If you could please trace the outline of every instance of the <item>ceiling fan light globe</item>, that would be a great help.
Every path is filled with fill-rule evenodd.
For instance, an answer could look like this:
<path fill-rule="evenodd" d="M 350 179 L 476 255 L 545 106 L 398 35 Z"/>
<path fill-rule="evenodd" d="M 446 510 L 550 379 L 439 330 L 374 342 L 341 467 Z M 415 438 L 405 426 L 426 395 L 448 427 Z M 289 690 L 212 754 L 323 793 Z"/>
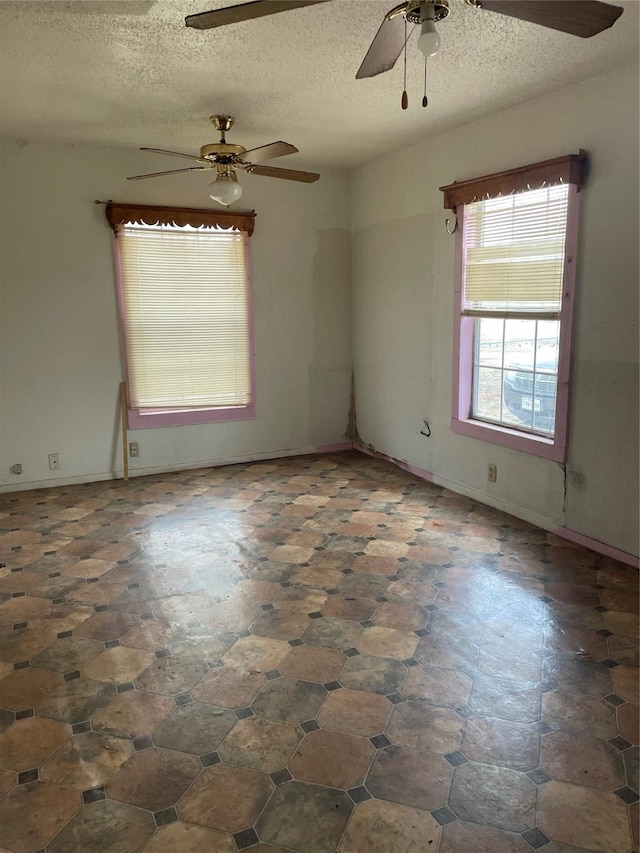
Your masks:
<path fill-rule="evenodd" d="M 437 31 L 433 20 L 427 19 L 421 25 L 421 31 L 418 39 L 417 46 L 421 53 L 427 58 L 431 57 L 438 52 L 440 45 L 440 37 Z"/>
<path fill-rule="evenodd" d="M 211 199 L 218 202 L 223 205 L 228 206 L 242 197 L 242 186 L 230 176 L 220 176 L 209 185 L 210 195 Z"/>

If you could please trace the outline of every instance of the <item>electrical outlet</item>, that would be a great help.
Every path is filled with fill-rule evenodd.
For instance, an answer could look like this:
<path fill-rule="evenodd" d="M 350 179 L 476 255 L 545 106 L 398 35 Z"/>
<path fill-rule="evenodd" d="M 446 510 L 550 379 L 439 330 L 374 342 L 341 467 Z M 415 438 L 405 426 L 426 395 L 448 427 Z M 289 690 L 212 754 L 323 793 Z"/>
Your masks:
<path fill-rule="evenodd" d="M 22 464 L 18 463 L 11 465 L 10 470 L 11 474 L 18 475 L 22 474 L 23 470 L 22 468 Z"/>
<path fill-rule="evenodd" d="M 138 442 L 129 442 L 129 457 L 136 458 L 140 456 L 140 448 Z"/>
<path fill-rule="evenodd" d="M 492 483 L 497 483 L 497 465 L 493 463 L 489 463 L 488 468 L 488 481 Z"/>
<path fill-rule="evenodd" d="M 49 464 L 49 470 L 57 470 L 60 468 L 59 459 L 59 453 L 52 453 L 54 454 L 49 454 L 48 458 Z"/>

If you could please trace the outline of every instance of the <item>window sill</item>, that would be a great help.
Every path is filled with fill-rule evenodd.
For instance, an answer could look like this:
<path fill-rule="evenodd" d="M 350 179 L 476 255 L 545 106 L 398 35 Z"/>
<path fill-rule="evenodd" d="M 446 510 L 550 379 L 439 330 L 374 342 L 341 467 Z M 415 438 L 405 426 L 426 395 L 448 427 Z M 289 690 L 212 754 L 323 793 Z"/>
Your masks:
<path fill-rule="evenodd" d="M 128 409 L 128 425 L 130 430 L 140 430 L 150 428 L 172 427 L 186 425 L 193 425 L 216 422 L 224 422 L 255 419 L 255 403 L 249 406 L 215 409 L 197 410 L 149 413 L 144 414 L 138 409 Z"/>
<path fill-rule="evenodd" d="M 512 449 L 558 462 L 564 462 L 566 458 L 566 447 L 555 440 L 522 432 L 504 427 L 470 419 L 460 419 L 452 418 L 450 426 L 453 432 Z"/>

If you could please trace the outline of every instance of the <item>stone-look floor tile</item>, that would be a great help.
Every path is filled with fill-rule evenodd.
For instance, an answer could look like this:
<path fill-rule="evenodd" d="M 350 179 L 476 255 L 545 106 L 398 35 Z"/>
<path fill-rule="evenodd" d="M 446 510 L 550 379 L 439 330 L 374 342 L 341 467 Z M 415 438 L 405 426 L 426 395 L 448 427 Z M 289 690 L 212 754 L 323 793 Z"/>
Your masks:
<path fill-rule="evenodd" d="M 468 701 L 472 686 L 472 680 L 463 673 L 453 670 L 444 671 L 435 667 L 425 666 L 414 666 L 409 669 L 402 692 L 409 699 L 421 700 L 429 704 L 447 707 L 458 708 L 465 705 Z"/>
<path fill-rule="evenodd" d="M 0 681 L 10 674 L 10 673 L 14 671 L 14 668 L 12 663 L 4 661 L 0 661 Z"/>
<path fill-rule="evenodd" d="M 640 843 L 640 803 L 635 803 L 630 807 L 629 812 L 634 843 L 637 848 Z"/>
<path fill-rule="evenodd" d="M 36 767 L 71 737 L 71 727 L 53 720 L 36 717 L 30 717 L 17 721 L 0 735 L 0 766 L 6 769 L 16 771 L 22 771 Z"/>
<path fill-rule="evenodd" d="M 608 743 L 598 738 L 586 737 L 560 732 L 545 734 L 541 740 L 540 767 L 554 779 L 579 785 L 614 790 L 624 785 L 624 771 L 620 753 Z"/>
<path fill-rule="evenodd" d="M 377 753 L 366 781 L 366 787 L 374 797 L 426 810 L 433 810 L 445 805 L 452 776 L 452 768 L 442 756 L 397 746 L 391 746 Z"/>
<path fill-rule="evenodd" d="M 98 577 L 102 575 L 112 567 L 112 564 L 108 561 L 89 558 L 90 559 L 75 561 L 70 563 L 60 570 L 62 575 L 71 577 L 84 579 Z"/>
<path fill-rule="evenodd" d="M 400 691 L 407 675 L 407 668 L 398 661 L 387 658 L 363 654 L 356 656 L 350 657 L 340 677 L 340 681 L 344 687 L 386 695 Z"/>
<path fill-rule="evenodd" d="M 557 601 L 590 607 L 594 607 L 600 604 L 600 599 L 598 591 L 589 586 L 560 582 L 546 584 L 545 589 L 545 594 Z"/>
<path fill-rule="evenodd" d="M 328 590 L 336 587 L 342 578 L 342 572 L 336 568 L 329 568 L 313 557 L 308 567 L 302 568 L 290 579 L 296 584 L 306 587 L 310 587 L 316 590 Z"/>
<path fill-rule="evenodd" d="M 204 770 L 196 780 L 178 805 L 179 816 L 185 821 L 202 825 L 214 829 L 234 833 L 251 826 L 262 811 L 272 791 L 272 783 L 265 774 L 244 768 L 217 765 Z"/>
<path fill-rule="evenodd" d="M 290 772 L 296 779 L 329 787 L 345 789 L 355 788 L 362 784 L 366 776 L 375 751 L 370 742 L 365 738 L 320 729 L 307 735 L 289 765 Z"/>
<path fill-rule="evenodd" d="M 177 802 L 201 770 L 200 762 L 196 757 L 171 750 L 152 748 L 138 751 L 107 786 L 107 792 L 110 798 L 156 812 L 168 808 Z"/>
<path fill-rule="evenodd" d="M 461 749 L 470 760 L 486 764 L 491 764 L 508 767 L 515 770 L 525 771 L 538 767 L 539 749 L 539 736 L 533 725 L 484 717 L 471 717 L 467 721 Z"/>
<path fill-rule="evenodd" d="M 85 806 L 64 828 L 46 849 L 52 853 L 122 853 L 124 851 L 138 851 L 157 828 L 151 813 L 111 800 L 102 800 Z"/>
<path fill-rule="evenodd" d="M 612 692 L 611 672 L 600 664 L 585 660 L 579 660 L 567 658 L 560 656 L 552 656 L 543 660 L 543 678 L 551 689 L 586 695 L 604 696 Z"/>
<path fill-rule="evenodd" d="M 638 747 L 633 747 L 625 750 L 623 754 L 625 771 L 626 783 L 636 794 L 640 793 L 640 751 Z"/>
<path fill-rule="evenodd" d="M 640 738 L 640 720 L 639 713 L 640 709 L 638 705 L 627 703 L 617 708 L 618 729 L 619 735 L 633 744 L 638 745 Z"/>
<path fill-rule="evenodd" d="M 639 672 L 638 668 L 626 666 L 618 666 L 613 669 L 612 674 L 613 678 L 614 692 L 623 699 L 628 702 L 638 704 L 640 701 L 639 678 Z"/>
<path fill-rule="evenodd" d="M 472 643 L 449 636 L 437 635 L 433 634 L 420 640 L 416 650 L 414 656 L 420 663 L 445 669 L 462 670 L 475 667 L 478 656 L 478 648 Z"/>
<path fill-rule="evenodd" d="M 324 616 L 333 617 L 360 622 L 370 619 L 378 606 L 374 599 L 369 598 L 353 596 L 346 594 L 341 594 L 337 595 L 332 595 L 327 601 L 322 610 Z"/>
<path fill-rule="evenodd" d="M 132 739 L 150 734 L 171 712 L 175 707 L 174 701 L 167 697 L 141 692 L 136 690 L 118 694 L 109 705 L 96 713 L 92 718 L 91 723 L 94 730 Z"/>
<path fill-rule="evenodd" d="M 513 680 L 536 682 L 540 680 L 541 672 L 541 659 L 534 654 L 531 647 L 521 650 L 517 650 L 506 648 L 502 645 L 488 645 L 480 649 L 477 661 L 477 669 L 483 674 L 487 676 Z"/>
<path fill-rule="evenodd" d="M 442 839 L 438 853 L 481 853 L 531 853 L 531 847 L 517 834 L 474 823 L 458 820 L 444 827 L 442 831 Z M 544 847 L 545 852 L 550 848 Z"/>
<path fill-rule="evenodd" d="M 39 669 L 30 668 L 15 671 L 0 682 L 0 703 L 3 708 L 16 711 L 36 705 L 62 683 L 62 676 L 57 673 Z"/>
<path fill-rule="evenodd" d="M 413 631 L 422 629 L 426 624 L 428 613 L 424 608 L 417 604 L 406 603 L 406 604 L 393 603 L 389 602 L 380 604 L 372 620 L 377 626 L 405 631 Z"/>
<path fill-rule="evenodd" d="M 115 775 L 132 753 L 132 746 L 129 740 L 93 732 L 87 732 L 73 737 L 45 762 L 40 770 L 41 781 L 57 783 L 62 786 L 85 790 L 103 785 Z"/>
<path fill-rule="evenodd" d="M 139 624 L 138 617 L 132 614 L 112 611 L 106 611 L 93 614 L 74 630 L 77 636 L 104 641 L 119 639 L 135 626 Z"/>
<path fill-rule="evenodd" d="M 367 629 L 357 643 L 358 650 L 365 654 L 402 660 L 412 657 L 418 644 L 418 637 L 412 632 L 398 630 L 394 628 L 373 627 Z"/>
<path fill-rule="evenodd" d="M 224 666 L 207 673 L 199 684 L 192 692 L 193 697 L 197 701 L 234 709 L 248 707 L 266 682 L 266 677 L 258 670 L 236 669 L 229 666 Z"/>
<path fill-rule="evenodd" d="M 617 590 L 607 589 L 602 589 L 600 595 L 602 605 L 611 611 L 626 612 L 634 614 L 637 612 L 637 594 L 628 589 L 621 589 Z"/>
<path fill-rule="evenodd" d="M 524 774 L 505 768 L 481 764 L 469 763 L 455 768 L 449 799 L 449 806 L 459 818 L 465 820 L 515 832 L 521 832 L 535 825 L 536 787 Z"/>
<path fill-rule="evenodd" d="M 28 596 L 12 598 L 0 605 L 0 626 L 5 624 L 10 625 L 16 622 L 33 619 L 46 613 L 51 608 L 51 603 L 46 599 Z"/>
<path fill-rule="evenodd" d="M 627 853 L 632 844 L 626 805 L 613 794 L 596 789 L 552 780 L 541 787 L 538 794 L 537 824 L 546 835 L 554 841 L 590 850 L 601 850 L 610 853 Z"/>
<path fill-rule="evenodd" d="M 584 659 L 598 662 L 607 657 L 607 646 L 605 638 L 595 632 L 571 628 L 561 630 L 550 630 L 546 632 L 545 641 L 545 647 L 549 649 L 554 653 L 560 655 L 578 655 Z"/>
<path fill-rule="evenodd" d="M 317 720 L 323 728 L 348 734 L 371 737 L 383 732 L 387 723 L 393 707 L 386 697 L 379 694 L 345 688 L 330 692 L 318 715 Z"/>
<path fill-rule="evenodd" d="M 166 657 L 155 660 L 138 678 L 135 683 L 138 689 L 165 695 L 178 695 L 188 692 L 197 685 L 208 670 L 207 665 L 202 661 L 198 661 L 182 656 L 178 657 Z"/>
<path fill-rule="evenodd" d="M 386 732 L 393 744 L 414 749 L 425 750 L 443 755 L 458 750 L 462 742 L 463 724 L 462 718 L 451 709 L 436 707 L 420 701 L 410 701 L 397 705 L 393 711 Z"/>
<path fill-rule="evenodd" d="M 106 650 L 83 666 L 83 676 L 99 681 L 108 681 L 116 683 L 124 683 L 132 681 L 144 670 L 148 668 L 155 659 L 152 652 L 120 646 Z"/>
<path fill-rule="evenodd" d="M 150 650 L 154 651 L 160 648 L 167 648 L 183 637 L 185 632 L 175 623 L 155 618 L 151 618 L 138 623 L 121 638 L 121 644 L 125 646 Z"/>
<path fill-rule="evenodd" d="M 266 808 L 258 820 L 257 828 L 260 838 L 267 842 L 293 849 L 302 853 L 331 853 L 335 850 L 347 824 L 353 805 L 346 793 L 297 781 L 292 781 L 277 787 Z"/>
<path fill-rule="evenodd" d="M 176 708 L 153 732 L 153 741 L 159 746 L 188 753 L 203 754 L 214 751 L 238 720 L 232 711 L 208 704 L 198 703 L 189 703 Z"/>
<path fill-rule="evenodd" d="M 278 667 L 282 675 L 323 684 L 337 680 L 346 662 L 345 656 L 339 650 L 302 645 L 292 649 L 289 655 Z"/>
<path fill-rule="evenodd" d="M 251 637 L 240 638 L 229 651 L 221 658 L 227 666 L 241 670 L 249 671 L 266 672 L 277 669 L 282 660 L 287 656 L 291 648 L 286 641 L 264 637 Z"/>
<path fill-rule="evenodd" d="M 362 573 L 352 573 L 344 575 L 338 586 L 340 593 L 346 596 L 353 596 L 358 598 L 375 599 L 384 595 L 389 587 L 389 579 L 381 575 L 369 575 Z"/>
<path fill-rule="evenodd" d="M 69 681 L 54 690 L 36 709 L 38 715 L 72 724 L 88 720 L 98 711 L 107 705 L 116 694 L 116 690 L 113 684 L 81 678 Z"/>
<path fill-rule="evenodd" d="M 611 706 L 606 704 L 601 697 L 580 695 L 559 691 L 550 691 L 543 694 L 542 701 L 542 720 L 554 729 L 580 735 L 596 737 L 607 740 L 616 736 L 616 712 Z"/>
<path fill-rule="evenodd" d="M 251 626 L 251 632 L 256 636 L 267 637 L 279 640 L 299 639 L 310 621 L 308 616 L 299 612 L 274 610 L 262 613 Z"/>
<path fill-rule="evenodd" d="M 197 659 L 216 660 L 221 658 L 231 647 L 236 641 L 236 635 L 228 631 L 218 631 L 202 626 L 188 631 L 186 635 L 170 646 L 173 655 L 183 655 Z M 153 648 L 166 648 L 164 644 L 160 642 Z"/>
<path fill-rule="evenodd" d="M 327 593 L 323 590 L 315 589 L 310 589 L 304 586 L 294 586 L 282 590 L 281 594 L 275 599 L 274 605 L 281 611 L 295 611 L 306 614 L 320 611 L 328 597 Z M 342 578 L 342 574 L 339 573 L 338 581 Z"/>
<path fill-rule="evenodd" d="M 541 698 L 541 693 L 527 682 L 519 683 L 490 678 L 478 677 L 474 682 L 468 705 L 479 715 L 496 717 L 517 722 L 535 722 L 540 718 Z"/>
<path fill-rule="evenodd" d="M 425 853 L 425 851 L 437 851 L 440 832 L 440 826 L 430 814 L 398 804 L 379 800 L 370 800 L 356 806 L 339 848 L 340 853 Z M 456 848 L 456 853 L 464 849 L 468 853 L 467 848 Z M 524 846 L 521 853 L 527 850 Z"/>
<path fill-rule="evenodd" d="M 14 712 L 6 710 L 0 708 L 0 733 L 4 732 L 9 726 L 13 724 L 15 717 Z"/>
<path fill-rule="evenodd" d="M 302 635 L 302 639 L 309 645 L 337 649 L 349 648 L 355 646 L 363 633 L 363 628 L 356 622 L 330 617 L 324 617 L 312 620 Z"/>
<path fill-rule="evenodd" d="M 387 556 L 365 555 L 367 556 L 358 556 L 352 564 L 352 568 L 354 572 L 376 575 L 382 575 L 390 577 L 395 575 L 400 564 L 396 558 Z"/>
<path fill-rule="evenodd" d="M 311 719 L 316 715 L 328 693 L 323 686 L 316 684 L 286 677 L 282 677 L 273 681 L 268 681 L 251 705 L 256 714 L 273 719 L 300 722 Z"/>
<path fill-rule="evenodd" d="M 293 723 L 277 721 L 254 716 L 238 721 L 218 751 L 222 759 L 227 763 L 270 773 L 286 767 L 302 738 L 299 728 Z"/>
<path fill-rule="evenodd" d="M 0 768 L 0 798 L 14 788 L 16 784 L 16 772 Z"/>
<path fill-rule="evenodd" d="M 70 672 L 80 668 L 103 651 L 104 647 L 101 642 L 79 637 L 68 637 L 57 641 L 32 659 L 32 666 L 63 673 Z"/>
<path fill-rule="evenodd" d="M 0 843 L 7 845 L 11 853 L 33 853 L 46 845 L 82 805 L 81 793 L 50 784 L 39 782 L 34 782 L 29 784 L 18 786 L 0 802 Z"/>
<path fill-rule="evenodd" d="M 637 638 L 640 636 L 638 612 L 629 613 L 614 611 L 610 611 L 603 614 L 605 627 L 613 633 L 622 636 L 633 637 Z"/>
<path fill-rule="evenodd" d="M 144 853 L 197 853 L 236 853 L 237 848 L 231 836 L 196 825 L 179 821 L 161 828 L 143 848 Z M 258 851 L 254 846 L 251 851 Z"/>

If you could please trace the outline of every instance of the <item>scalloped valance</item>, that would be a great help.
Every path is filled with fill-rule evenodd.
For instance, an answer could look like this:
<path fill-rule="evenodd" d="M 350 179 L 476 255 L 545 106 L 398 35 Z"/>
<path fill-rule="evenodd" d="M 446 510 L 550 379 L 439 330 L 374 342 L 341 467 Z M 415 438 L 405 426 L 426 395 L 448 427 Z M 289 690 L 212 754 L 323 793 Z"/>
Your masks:
<path fill-rule="evenodd" d="M 576 184 L 579 192 L 582 188 L 586 176 L 587 162 L 587 153 L 581 149 L 577 154 L 572 154 L 493 174 L 479 178 L 456 182 L 439 188 L 444 194 L 444 208 L 455 210 L 457 206 L 485 199 L 492 198 L 563 183 Z"/>
<path fill-rule="evenodd" d="M 215 209 L 201 209 L 146 205 L 107 203 L 105 213 L 108 221 L 113 230 L 117 233 L 117 227 L 127 222 L 151 225 L 156 224 L 199 227 L 201 226 L 218 227 L 225 229 L 235 229 L 246 232 L 249 236 L 253 234 L 256 212 L 252 211 L 231 211 Z"/>

